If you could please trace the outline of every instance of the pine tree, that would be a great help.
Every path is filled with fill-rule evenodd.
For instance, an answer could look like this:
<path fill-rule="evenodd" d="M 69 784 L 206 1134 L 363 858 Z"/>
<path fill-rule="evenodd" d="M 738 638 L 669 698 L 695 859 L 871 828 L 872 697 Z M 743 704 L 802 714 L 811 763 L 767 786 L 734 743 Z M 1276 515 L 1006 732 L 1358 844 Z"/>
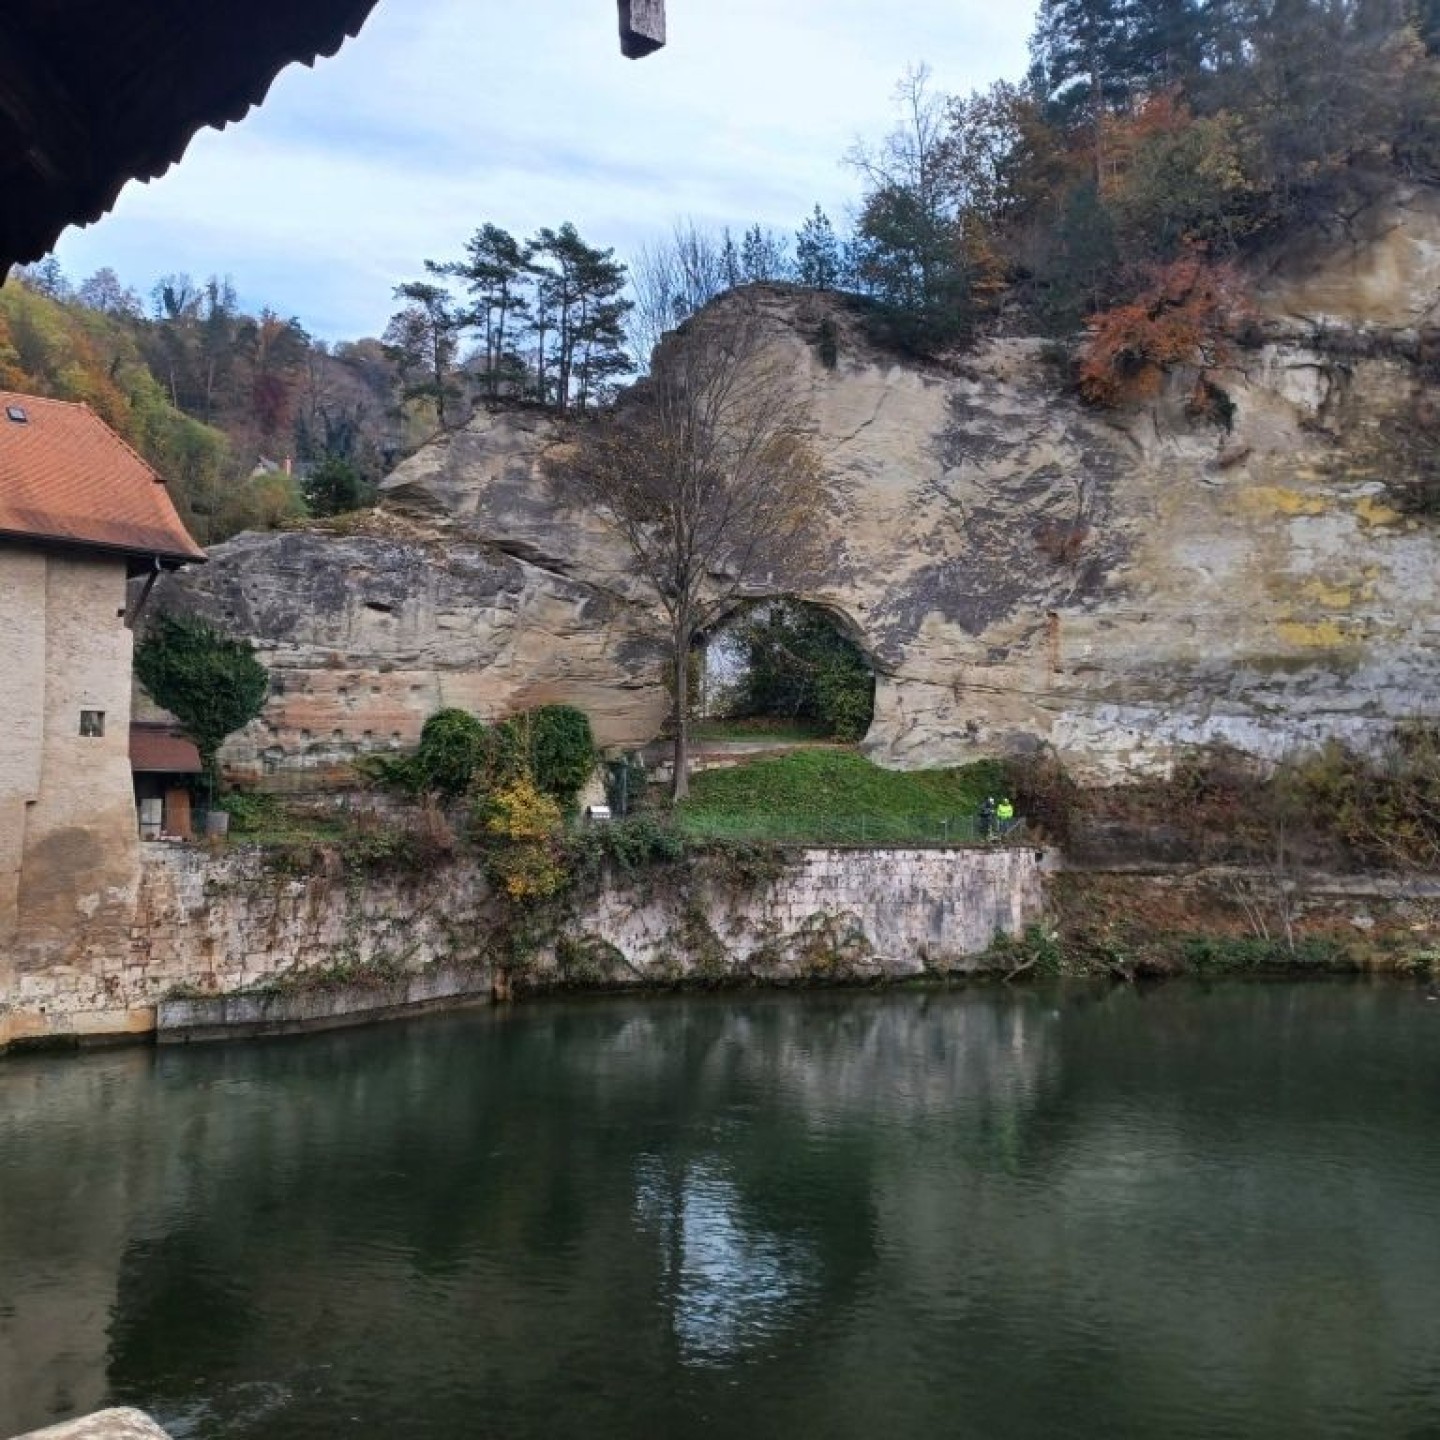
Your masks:
<path fill-rule="evenodd" d="M 426 261 L 430 272 L 455 277 L 464 283 L 473 301 L 462 319 L 466 327 L 479 330 L 485 392 L 494 397 L 516 384 L 523 373 L 523 364 L 513 350 L 514 331 L 528 313 L 529 305 L 524 290 L 530 256 L 514 236 L 500 227 L 486 223 L 467 242 L 465 260 L 442 265 Z"/>
<path fill-rule="evenodd" d="M 1103 119 L 1108 110 L 1126 110 L 1134 97 L 1136 85 L 1129 8 L 1124 0 L 1042 0 L 1031 40 L 1031 84 L 1056 121 L 1068 128 L 1089 130 L 1096 181 L 1103 175 Z"/>
<path fill-rule="evenodd" d="M 462 319 L 449 292 L 444 287 L 418 280 L 395 287 L 395 297 L 409 302 L 391 318 L 383 338 L 387 354 L 400 369 L 403 400 L 427 399 L 434 405 L 438 426 L 446 428 L 460 394 L 453 377 Z"/>
<path fill-rule="evenodd" d="M 816 289 L 827 290 L 836 288 L 840 282 L 842 257 L 839 243 L 831 223 L 818 203 L 812 215 L 805 220 L 796 236 L 795 249 L 795 274 L 799 283 Z"/>
<path fill-rule="evenodd" d="M 624 349 L 624 320 L 632 304 L 621 296 L 628 279 L 625 265 L 615 260 L 613 249 L 600 250 L 586 244 L 569 221 L 557 230 L 543 228 L 528 242 L 529 270 L 535 284 L 531 328 L 537 339 L 537 386 L 541 399 L 563 412 L 573 405 L 583 409 L 615 377 L 634 368 Z"/>
<path fill-rule="evenodd" d="M 785 279 L 788 267 L 785 241 L 770 230 L 764 229 L 757 223 L 745 231 L 740 248 L 739 263 L 741 278 L 746 283 L 771 282 Z"/>
<path fill-rule="evenodd" d="M 724 278 L 725 289 L 734 289 L 740 285 L 743 279 L 739 251 L 730 230 L 725 228 L 721 250 L 721 267 Z"/>
<path fill-rule="evenodd" d="M 1196 0 L 1130 0 L 1130 31 L 1125 48 L 1124 69 L 1133 86 L 1150 94 L 1173 86 L 1190 87 L 1200 72 L 1203 42 L 1204 12 Z"/>

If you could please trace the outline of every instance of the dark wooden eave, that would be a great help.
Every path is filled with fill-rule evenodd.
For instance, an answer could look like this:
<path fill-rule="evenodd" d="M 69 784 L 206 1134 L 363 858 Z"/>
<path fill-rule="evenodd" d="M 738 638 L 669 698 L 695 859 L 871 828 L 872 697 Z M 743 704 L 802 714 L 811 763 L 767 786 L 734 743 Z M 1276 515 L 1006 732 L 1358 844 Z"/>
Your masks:
<path fill-rule="evenodd" d="M 180 158 L 198 130 L 238 120 L 263 100 L 277 73 L 289 63 L 331 55 L 362 27 L 378 0 L 4 0 L 0 12 L 0 280 L 12 264 L 33 262 L 49 252 L 67 224 L 91 222 L 110 210 L 126 182 L 157 177 Z M 621 50 L 634 58 L 664 45 L 664 0 L 619 0 Z"/>

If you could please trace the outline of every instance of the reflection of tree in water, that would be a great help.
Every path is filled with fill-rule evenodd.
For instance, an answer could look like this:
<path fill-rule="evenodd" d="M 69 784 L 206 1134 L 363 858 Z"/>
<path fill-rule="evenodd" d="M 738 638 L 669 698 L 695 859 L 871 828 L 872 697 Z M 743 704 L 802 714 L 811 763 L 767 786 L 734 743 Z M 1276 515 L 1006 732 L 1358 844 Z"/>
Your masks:
<path fill-rule="evenodd" d="M 1025 1094 L 1030 1042 L 1006 1026 L 994 1037 L 910 1000 L 868 1004 L 815 998 L 813 1007 L 769 999 L 561 1006 L 248 1050 L 163 1054 L 158 1062 L 175 1113 L 169 1178 L 123 1271 L 110 1366 L 115 1389 L 181 1420 L 194 1409 L 196 1373 L 216 1401 L 207 1414 L 218 1435 L 250 1435 L 254 1383 L 280 1385 L 289 1396 L 282 1419 L 253 1420 L 253 1434 L 305 1433 L 306 1416 L 318 1421 L 344 1372 L 384 1372 L 393 1388 L 424 1387 L 437 1366 L 464 1378 L 460 1388 L 521 1415 L 561 1349 L 585 1355 L 618 1329 L 657 1383 L 655 1424 L 672 1424 L 661 1376 L 675 1362 L 790 1364 L 862 1293 L 875 1263 L 877 1170 L 889 1145 L 881 1122 L 939 1105 L 958 1064 L 977 1093 Z M 1010 1075 L 986 1079 L 995 1058 Z M 978 1045 L 993 1061 L 959 1054 Z"/>

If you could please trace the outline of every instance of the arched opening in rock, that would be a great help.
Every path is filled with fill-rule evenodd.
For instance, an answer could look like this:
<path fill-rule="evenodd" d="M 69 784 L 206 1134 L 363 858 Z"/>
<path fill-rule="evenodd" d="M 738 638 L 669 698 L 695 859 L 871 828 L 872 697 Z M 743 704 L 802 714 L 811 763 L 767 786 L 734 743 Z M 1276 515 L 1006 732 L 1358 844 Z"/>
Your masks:
<path fill-rule="evenodd" d="M 703 638 L 698 677 L 698 719 L 704 724 L 741 733 L 752 731 L 759 737 L 778 732 L 846 742 L 862 741 L 870 726 L 874 712 L 875 667 L 862 644 L 858 627 L 842 612 L 790 595 L 746 601 Z"/>

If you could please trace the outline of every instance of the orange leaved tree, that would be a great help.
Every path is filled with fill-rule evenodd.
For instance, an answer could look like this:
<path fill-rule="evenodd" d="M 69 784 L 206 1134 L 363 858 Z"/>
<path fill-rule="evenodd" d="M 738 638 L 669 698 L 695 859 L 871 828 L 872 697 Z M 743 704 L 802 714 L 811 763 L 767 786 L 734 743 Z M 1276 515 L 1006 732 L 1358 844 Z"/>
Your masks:
<path fill-rule="evenodd" d="M 1224 363 L 1229 353 L 1228 339 L 1238 314 L 1234 277 L 1228 267 L 1213 264 L 1193 249 L 1170 263 L 1152 269 L 1148 286 L 1133 300 L 1093 316 L 1087 322 L 1089 334 L 1080 357 L 1079 382 L 1083 397 L 1095 404 L 1112 408 L 1156 395 L 1168 370 L 1183 364 L 1198 365 L 1203 373 Z"/>

